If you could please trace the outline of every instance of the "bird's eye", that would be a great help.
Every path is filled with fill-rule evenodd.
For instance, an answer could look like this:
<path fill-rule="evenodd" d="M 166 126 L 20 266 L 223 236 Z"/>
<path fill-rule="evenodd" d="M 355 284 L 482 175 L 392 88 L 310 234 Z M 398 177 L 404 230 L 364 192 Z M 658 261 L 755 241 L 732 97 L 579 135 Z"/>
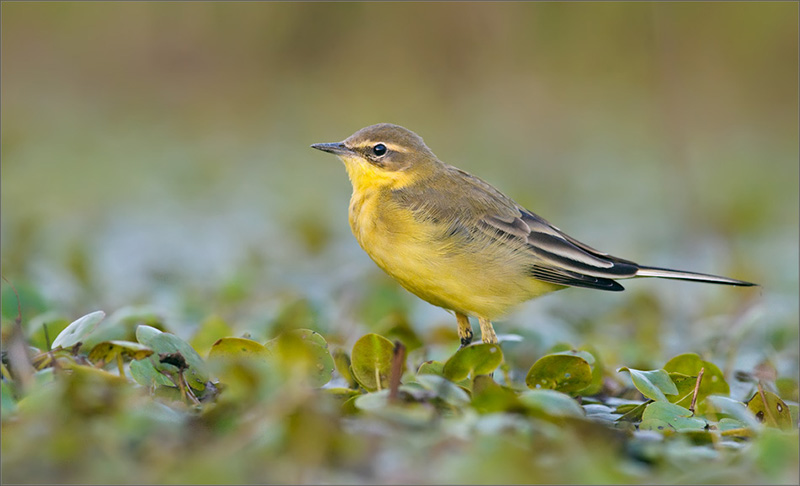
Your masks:
<path fill-rule="evenodd" d="M 373 150 L 373 153 L 377 156 L 382 156 L 387 153 L 387 148 L 384 144 L 380 143 L 374 146 L 372 150 Z"/>

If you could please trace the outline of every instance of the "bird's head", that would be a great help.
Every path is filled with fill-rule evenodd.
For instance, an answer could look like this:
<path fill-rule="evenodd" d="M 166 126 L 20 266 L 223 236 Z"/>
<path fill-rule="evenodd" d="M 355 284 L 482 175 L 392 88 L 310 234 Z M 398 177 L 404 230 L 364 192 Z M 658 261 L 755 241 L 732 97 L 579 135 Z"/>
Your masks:
<path fill-rule="evenodd" d="M 406 128 L 394 124 L 382 123 L 363 128 L 341 142 L 312 144 L 312 148 L 335 154 L 343 161 L 351 181 L 356 191 L 369 189 L 386 188 L 394 189 L 406 186 L 426 174 L 438 161 L 421 137 Z"/>

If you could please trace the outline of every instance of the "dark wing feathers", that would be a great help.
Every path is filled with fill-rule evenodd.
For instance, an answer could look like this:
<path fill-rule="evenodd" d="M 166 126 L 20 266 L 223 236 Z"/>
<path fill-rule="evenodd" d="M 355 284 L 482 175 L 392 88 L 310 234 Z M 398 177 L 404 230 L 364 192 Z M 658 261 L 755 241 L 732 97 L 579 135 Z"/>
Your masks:
<path fill-rule="evenodd" d="M 494 232 L 494 236 L 509 241 L 524 242 L 524 248 L 532 253 L 534 257 L 528 273 L 535 278 L 556 284 L 616 291 L 624 290 L 622 286 L 612 279 L 634 276 L 639 267 L 635 264 L 600 252 L 569 237 L 543 219 L 517 206 L 517 215 L 500 216 L 490 214 L 481 219 L 480 225 L 487 231 Z"/>
<path fill-rule="evenodd" d="M 614 291 L 620 291 L 625 290 L 623 286 L 614 280 L 594 277 L 551 267 L 538 265 L 533 265 L 530 269 L 529 274 L 536 279 L 556 284 L 562 285 Z"/>

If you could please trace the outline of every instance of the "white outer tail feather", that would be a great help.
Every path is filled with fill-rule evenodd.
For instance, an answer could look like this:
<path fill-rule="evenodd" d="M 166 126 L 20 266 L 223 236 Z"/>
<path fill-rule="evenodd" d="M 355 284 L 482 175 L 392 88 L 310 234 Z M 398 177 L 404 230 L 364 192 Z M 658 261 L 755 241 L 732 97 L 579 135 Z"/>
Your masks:
<path fill-rule="evenodd" d="M 744 286 L 753 286 L 758 284 L 748 282 L 714 275 L 691 272 L 655 267 L 650 267 L 642 266 L 637 270 L 636 277 L 654 277 L 683 280 L 722 284 Z"/>

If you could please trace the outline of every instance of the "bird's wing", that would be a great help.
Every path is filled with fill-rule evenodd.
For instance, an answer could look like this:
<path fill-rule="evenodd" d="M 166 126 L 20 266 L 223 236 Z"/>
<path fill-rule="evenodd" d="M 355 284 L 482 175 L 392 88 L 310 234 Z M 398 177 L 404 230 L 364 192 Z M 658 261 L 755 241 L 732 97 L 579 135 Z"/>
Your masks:
<path fill-rule="evenodd" d="M 477 225 L 491 237 L 517 245 L 522 243 L 524 248 L 534 256 L 529 273 L 535 278 L 556 284 L 585 287 L 608 290 L 623 290 L 622 286 L 612 279 L 631 277 L 635 275 L 638 268 L 636 264 L 600 252 L 568 236 L 542 218 L 524 209 L 517 206 L 514 213 L 504 211 L 486 214 Z"/>
<path fill-rule="evenodd" d="M 531 277 L 554 284 L 617 291 L 625 289 L 613 279 L 635 276 L 638 267 L 635 263 L 620 259 L 598 251 L 568 236 L 542 218 L 524 209 L 485 181 L 452 166 L 448 166 L 437 175 L 443 179 L 427 186 L 408 187 L 393 191 L 393 196 L 399 204 L 412 210 L 421 218 L 440 222 L 446 221 L 476 235 L 513 248 L 515 252 L 522 251 L 530 255 L 528 273 Z"/>

